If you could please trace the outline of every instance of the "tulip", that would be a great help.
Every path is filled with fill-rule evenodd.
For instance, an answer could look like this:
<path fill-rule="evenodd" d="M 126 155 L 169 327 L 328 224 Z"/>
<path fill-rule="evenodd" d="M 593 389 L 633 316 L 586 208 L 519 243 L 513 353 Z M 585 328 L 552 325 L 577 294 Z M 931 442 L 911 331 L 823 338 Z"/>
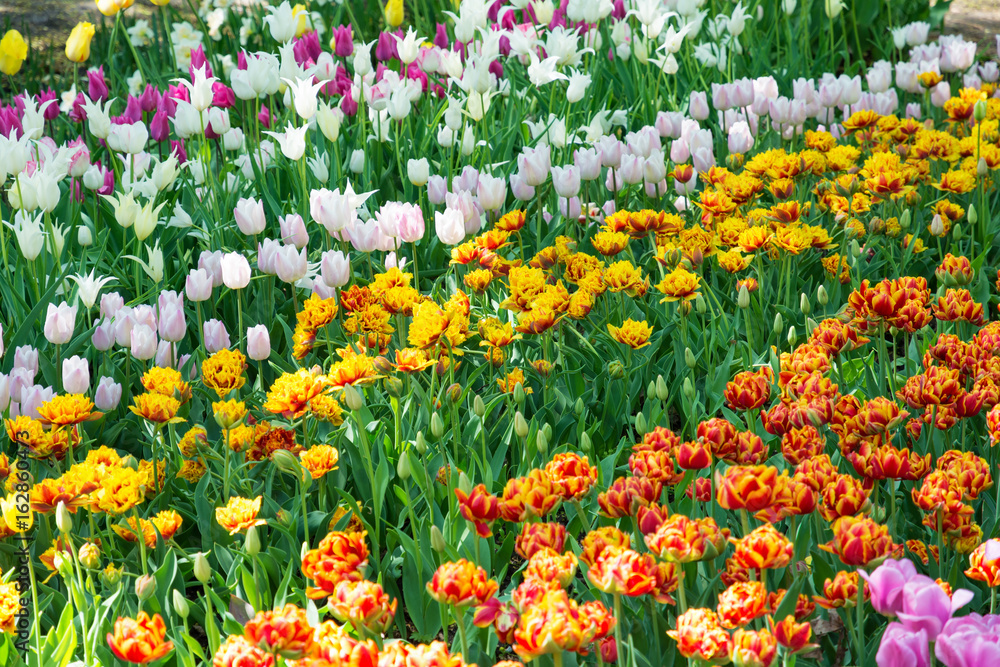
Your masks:
<path fill-rule="evenodd" d="M 4 412 L 9 406 L 11 397 L 10 390 L 10 381 L 8 375 L 0 373 L 0 413 Z"/>
<path fill-rule="evenodd" d="M 457 245 L 464 240 L 466 233 L 464 216 L 460 210 L 448 207 L 444 212 L 435 212 L 435 232 L 441 242 L 447 245 Z"/>
<path fill-rule="evenodd" d="M 16 30 L 8 30 L 0 41 L 0 72 L 9 76 L 17 74 L 27 56 L 28 51 L 28 47 L 26 42 L 20 33 Z"/>
<path fill-rule="evenodd" d="M 270 356 L 271 348 L 269 334 L 267 326 L 262 324 L 247 329 L 247 353 L 250 358 L 259 361 L 265 360 Z"/>
<path fill-rule="evenodd" d="M 351 154 L 349 161 L 349 168 L 352 173 L 359 174 L 364 171 L 365 155 L 364 151 L 360 149 L 356 149 Z"/>
<path fill-rule="evenodd" d="M 551 173 L 553 186 L 558 196 L 564 198 L 570 198 L 579 195 L 581 184 L 581 178 L 579 169 L 572 165 L 565 167 L 552 166 Z"/>
<path fill-rule="evenodd" d="M 96 408 L 106 412 L 115 409 L 118 405 L 122 395 L 122 385 L 115 382 L 111 377 L 102 377 L 99 381 L 94 400 Z"/>
<path fill-rule="evenodd" d="M 728 148 L 730 153 L 737 154 L 744 154 L 752 148 L 754 141 L 749 125 L 744 121 L 738 121 L 731 126 L 728 133 Z"/>
<path fill-rule="evenodd" d="M 66 393 L 75 394 L 84 394 L 89 390 L 90 378 L 89 368 L 86 360 L 78 356 L 74 356 L 63 360 L 62 376 L 63 380 L 63 388 Z"/>
<path fill-rule="evenodd" d="M 902 592 L 902 610 L 896 614 L 905 628 L 911 632 L 926 631 L 927 638 L 931 641 L 935 641 L 948 621 L 956 611 L 970 602 L 974 597 L 972 592 L 966 589 L 956 589 L 950 598 L 934 580 L 919 574 L 912 577 L 904 586 Z"/>
<path fill-rule="evenodd" d="M 579 171 L 581 180 L 588 181 L 596 180 L 600 177 L 601 165 L 601 154 L 598 148 L 587 148 L 574 150 L 574 164 Z"/>
<path fill-rule="evenodd" d="M 903 609 L 903 602 L 902 595 L 905 584 L 916 575 L 916 569 L 912 561 L 904 560 L 887 560 L 870 574 L 863 570 L 858 570 L 858 574 L 868 582 L 872 605 L 877 612 L 885 616 L 894 617 Z"/>
<path fill-rule="evenodd" d="M 209 300 L 211 298 L 213 287 L 213 281 L 210 273 L 205 269 L 192 269 L 186 278 L 185 287 L 185 293 L 188 299 L 193 302 L 201 302 Z"/>
<path fill-rule="evenodd" d="M 349 282 L 350 278 L 350 262 L 349 257 L 340 251 L 334 250 L 330 250 L 323 253 L 321 264 L 321 274 L 323 282 L 328 286 L 332 288 L 341 287 Z"/>
<path fill-rule="evenodd" d="M 21 403 L 23 399 L 25 391 L 29 388 L 34 385 L 34 378 L 36 373 L 33 369 L 15 367 L 11 371 L 8 377 L 8 387 L 10 395 L 14 402 Z"/>
<path fill-rule="evenodd" d="M 155 330 L 147 324 L 137 324 L 131 330 L 130 349 L 132 356 L 137 359 L 145 361 L 155 357 L 157 349 L 157 338 Z"/>
<path fill-rule="evenodd" d="M 71 61 L 75 63 L 81 63 L 85 61 L 89 58 L 90 52 L 91 41 L 95 34 L 95 28 L 93 24 L 88 22 L 79 22 L 73 29 L 66 43 L 65 50 L 66 57 Z"/>
<path fill-rule="evenodd" d="M 214 319 L 204 322 L 203 330 L 204 344 L 208 353 L 213 354 L 221 349 L 228 348 L 231 346 L 230 338 L 224 324 L 221 321 Z"/>
<path fill-rule="evenodd" d="M 494 177 L 487 174 L 483 174 L 479 176 L 476 188 L 477 196 L 480 204 L 484 210 L 489 211 L 499 210 L 503 207 L 505 202 L 507 193 L 506 180 L 501 177 Z"/>
<path fill-rule="evenodd" d="M 703 91 L 691 91 L 689 99 L 689 115 L 694 119 L 700 121 L 706 120 L 710 113 L 708 105 L 707 94 Z"/>
<path fill-rule="evenodd" d="M 410 181 L 414 186 L 421 187 L 427 184 L 429 177 L 429 163 L 427 158 L 421 158 L 417 160 L 411 159 L 407 160 L 407 174 Z"/>
<path fill-rule="evenodd" d="M 299 214 L 292 214 L 279 218 L 279 224 L 283 243 L 290 245 L 294 245 L 296 249 L 302 249 L 307 245 L 309 238 L 303 219 Z"/>
<path fill-rule="evenodd" d="M 291 161 L 296 161 L 302 158 L 304 154 L 306 145 L 305 140 L 305 136 L 309 126 L 303 125 L 297 128 L 290 121 L 286 126 L 284 133 L 278 133 L 270 131 L 263 132 L 277 141 L 284 156 Z"/>
<path fill-rule="evenodd" d="M 438 175 L 434 175 L 429 177 L 427 184 L 428 192 L 428 199 L 430 204 L 435 205 L 439 205 L 444 203 L 448 192 L 448 186 L 444 177 Z"/>
<path fill-rule="evenodd" d="M 40 419 L 40 415 L 38 409 L 44 403 L 52 399 L 56 395 L 52 387 L 43 387 L 40 385 L 34 385 L 24 389 L 22 397 L 23 399 L 20 403 L 20 413 L 33 419 Z"/>
<path fill-rule="evenodd" d="M 286 245 L 281 248 L 277 253 L 276 258 L 276 263 L 277 275 L 281 281 L 293 285 L 303 278 L 306 274 L 308 270 L 307 257 L 305 249 L 298 251 L 294 246 Z"/>
<path fill-rule="evenodd" d="M 243 289 L 249 284 L 251 272 L 251 269 L 247 260 L 243 255 L 237 252 L 232 252 L 224 255 L 221 260 L 222 281 L 229 289 L 236 290 Z"/>
<path fill-rule="evenodd" d="M 525 148 L 517 158 L 519 174 L 526 184 L 533 187 L 543 184 L 551 170 L 550 147 L 546 145 L 535 149 Z"/>
<path fill-rule="evenodd" d="M 75 306 L 71 307 L 64 301 L 58 306 L 48 303 L 46 318 L 44 325 L 44 336 L 50 343 L 58 345 L 68 343 L 72 338 L 74 330 L 77 310 Z"/>
<path fill-rule="evenodd" d="M 181 341 L 186 333 L 186 322 L 183 304 L 183 297 L 172 291 L 165 291 L 160 294 L 158 302 L 159 310 L 159 336 L 167 341 L 174 342 Z"/>
<path fill-rule="evenodd" d="M 883 636 L 876 657 L 876 664 L 880 667 L 929 667 L 930 661 L 927 632 L 923 630 L 913 631 L 907 630 L 904 626 L 898 623 L 890 623 Z"/>

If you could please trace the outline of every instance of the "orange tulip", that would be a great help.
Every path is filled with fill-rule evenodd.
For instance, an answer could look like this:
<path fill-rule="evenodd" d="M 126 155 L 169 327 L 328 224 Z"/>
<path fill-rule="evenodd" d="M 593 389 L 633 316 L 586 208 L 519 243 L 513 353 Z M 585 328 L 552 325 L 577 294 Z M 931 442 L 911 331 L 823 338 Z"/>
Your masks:
<path fill-rule="evenodd" d="M 314 629 L 310 626 L 306 611 L 293 604 L 286 604 L 283 608 L 272 611 L 261 611 L 244 626 L 244 635 L 248 642 L 259 647 L 272 654 L 291 660 L 298 659 L 308 655 L 313 647 L 314 641 Z"/>
<path fill-rule="evenodd" d="M 870 518 L 862 517 L 841 516 L 833 524 L 834 540 L 828 545 L 819 545 L 821 549 L 838 555 L 844 564 L 850 566 L 866 566 L 871 562 L 889 555 L 893 545 L 886 526 L 880 525 Z"/>
<path fill-rule="evenodd" d="M 479 536 L 485 538 L 492 536 L 490 526 L 500 515 L 499 499 L 487 491 L 485 484 L 479 484 L 468 494 L 458 488 L 454 490 L 462 516 L 467 520 L 473 523 Z"/>
<path fill-rule="evenodd" d="M 107 643 L 117 658 L 135 664 L 147 664 L 159 660 L 173 650 L 173 643 L 166 640 L 166 627 L 162 618 L 158 613 L 150 617 L 144 612 L 140 611 L 135 619 L 119 616 L 114 625 L 114 632 L 106 634 Z"/>
<path fill-rule="evenodd" d="M 597 588 L 606 593 L 633 597 L 650 593 L 656 584 L 655 563 L 649 554 L 640 554 L 630 549 L 612 547 L 605 550 L 594 564 L 588 570 L 588 578 Z"/>
<path fill-rule="evenodd" d="M 735 582 L 718 596 L 718 614 L 722 627 L 731 629 L 747 625 L 754 619 L 763 615 L 766 611 L 767 594 L 764 584 L 758 581 Z"/>
<path fill-rule="evenodd" d="M 691 609 L 677 617 L 676 629 L 668 631 L 667 635 L 677 642 L 679 651 L 684 657 L 697 659 L 716 664 L 723 663 L 727 660 L 732 648 L 732 638 L 721 626 L 717 615 L 711 609 Z"/>
<path fill-rule="evenodd" d="M 491 579 L 483 569 L 464 559 L 453 562 L 447 562 L 438 567 L 431 580 L 425 586 L 431 597 L 441 603 L 459 607 L 483 604 L 496 593 L 498 586 L 497 582 Z"/>
<path fill-rule="evenodd" d="M 791 561 L 793 554 L 793 545 L 789 539 L 777 531 L 771 523 L 765 523 L 740 540 L 729 539 L 736 545 L 734 560 L 745 568 L 762 569 L 775 569 L 787 566 Z"/>
<path fill-rule="evenodd" d="M 529 559 L 533 554 L 542 549 L 550 548 L 558 552 L 563 552 L 566 535 L 566 528 L 562 524 L 554 523 L 524 523 L 515 543 L 515 549 L 522 558 Z"/>
<path fill-rule="evenodd" d="M 812 636 L 812 626 L 806 622 L 799 623 L 794 615 L 789 615 L 779 622 L 771 621 L 771 629 L 778 644 L 793 654 L 812 650 L 816 646 L 808 642 Z"/>
<path fill-rule="evenodd" d="M 777 640 L 768 629 L 754 630 L 748 630 L 740 628 L 733 633 L 733 644 L 730 657 L 736 667 L 768 667 L 773 663 L 777 653 Z"/>

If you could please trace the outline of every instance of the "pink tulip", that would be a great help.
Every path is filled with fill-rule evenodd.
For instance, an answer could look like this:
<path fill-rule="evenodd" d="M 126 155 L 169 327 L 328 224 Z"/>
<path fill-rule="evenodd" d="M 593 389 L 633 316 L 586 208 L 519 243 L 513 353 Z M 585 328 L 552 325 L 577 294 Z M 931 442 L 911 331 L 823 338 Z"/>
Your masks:
<path fill-rule="evenodd" d="M 624 152 L 624 146 L 615 136 L 605 135 L 598 140 L 596 146 L 601 156 L 602 167 L 619 168 L 622 156 Z"/>
<path fill-rule="evenodd" d="M 927 632 L 923 630 L 913 631 L 909 630 L 902 625 L 894 622 L 890 623 L 883 635 L 876 657 L 876 664 L 880 667 L 928 667 L 930 662 Z"/>
<path fill-rule="evenodd" d="M 34 385 L 35 371 L 28 368 L 14 367 L 9 375 L 9 391 L 12 399 L 18 403 L 22 403 L 26 390 Z"/>
<path fill-rule="evenodd" d="M 267 327 L 262 324 L 247 329 L 247 353 L 250 358 L 254 360 L 261 361 L 266 359 L 270 356 L 271 350 L 269 334 Z"/>
<path fill-rule="evenodd" d="M 186 278 L 185 285 L 185 293 L 188 299 L 193 302 L 203 302 L 208 300 L 212 297 L 213 284 L 213 280 L 210 272 L 205 269 L 192 269 Z"/>
<path fill-rule="evenodd" d="M 597 148 L 586 148 L 574 150 L 574 165 L 578 168 L 581 180 L 586 181 L 590 181 L 598 179 L 601 172 L 601 154 Z"/>
<path fill-rule="evenodd" d="M 286 245 L 294 245 L 297 249 L 302 249 L 308 244 L 309 238 L 303 219 L 299 214 L 292 214 L 279 218 L 279 222 L 282 240 Z"/>
<path fill-rule="evenodd" d="M 14 358 L 14 368 L 20 368 L 29 369 L 33 374 L 38 372 L 39 366 L 39 355 L 38 350 L 28 345 L 24 345 L 16 348 Z"/>
<path fill-rule="evenodd" d="M 517 158 L 517 163 L 520 175 L 528 185 L 537 186 L 544 183 L 549 174 L 551 166 L 551 157 L 550 147 L 546 145 L 538 148 L 524 148 L 522 152 Z"/>
<path fill-rule="evenodd" d="M 401 205 L 401 213 L 398 223 L 398 236 L 403 242 L 410 243 L 414 243 L 423 239 L 425 232 L 425 223 L 422 211 L 419 206 L 407 203 Z"/>
<path fill-rule="evenodd" d="M 206 270 L 212 277 L 213 287 L 218 287 L 223 284 L 222 266 L 221 261 L 224 254 L 220 251 L 210 252 L 206 250 L 200 254 L 197 268 Z"/>
<path fill-rule="evenodd" d="M 10 390 L 10 381 L 8 375 L 0 373 L 0 414 L 7 409 L 11 399 Z"/>
<path fill-rule="evenodd" d="M 281 281 L 290 284 L 295 284 L 305 276 L 308 270 L 306 249 L 298 250 L 293 246 L 285 245 L 276 253 L 276 263 L 277 275 Z"/>
<path fill-rule="evenodd" d="M 517 174 L 511 174 L 509 178 L 510 180 L 511 191 L 513 195 L 518 201 L 527 202 L 533 200 L 535 196 L 535 188 L 527 184 L 521 176 Z"/>
<path fill-rule="evenodd" d="M 689 114 L 693 119 L 701 121 L 707 119 L 710 112 L 707 99 L 707 94 L 703 91 L 691 91 L 689 99 Z"/>
<path fill-rule="evenodd" d="M 953 614 L 973 599 L 973 593 L 966 589 L 956 589 L 950 598 L 933 579 L 919 574 L 914 576 L 904 585 L 902 593 L 902 610 L 897 613 L 898 618 L 909 631 L 914 632 L 925 630 L 930 641 L 934 641 Z"/>
<path fill-rule="evenodd" d="M 113 317 L 118 310 L 125 305 L 124 298 L 116 292 L 102 294 L 100 302 L 100 312 L 102 317 L 108 318 Z"/>
<path fill-rule="evenodd" d="M 501 209 L 505 204 L 507 193 L 506 181 L 501 177 L 494 177 L 488 174 L 480 174 L 478 180 L 478 182 L 475 188 L 479 202 L 483 209 L 487 211 L 493 211 Z"/>
<path fill-rule="evenodd" d="M 77 308 L 69 305 L 64 301 L 58 306 L 49 302 L 43 330 L 45 338 L 51 343 L 56 345 L 68 343 L 72 338 L 74 330 Z"/>
<path fill-rule="evenodd" d="M 340 251 L 334 250 L 323 252 L 321 264 L 321 274 L 323 282 L 328 286 L 334 288 L 341 287 L 349 282 L 350 276 L 350 264 L 348 256 Z"/>
<path fill-rule="evenodd" d="M 237 252 L 232 252 L 224 255 L 220 262 L 222 274 L 222 282 L 231 290 L 243 289 L 249 284 L 251 271 L 248 261 L 243 255 Z"/>
<path fill-rule="evenodd" d="M 173 291 L 164 291 L 158 296 L 159 324 L 159 336 L 165 340 L 173 342 L 181 341 L 186 333 L 186 321 L 184 311 L 183 296 Z"/>
<path fill-rule="evenodd" d="M 176 353 L 176 344 L 170 341 L 164 340 L 160 340 L 158 344 L 154 361 L 157 367 L 166 368 L 168 367 L 175 368 L 176 366 L 174 357 Z"/>
<path fill-rule="evenodd" d="M 133 357 L 143 361 L 151 359 L 156 355 L 157 347 L 157 338 L 155 330 L 147 324 L 136 324 L 131 331 L 131 341 L 130 350 Z"/>
<path fill-rule="evenodd" d="M 263 203 L 252 198 L 241 198 L 238 202 L 234 210 L 234 214 L 237 225 L 241 232 L 246 235 L 253 235 L 258 234 L 264 231 L 266 225 L 266 221 Z"/>
<path fill-rule="evenodd" d="M 23 401 L 20 402 L 20 410 L 21 414 L 35 419 L 40 419 L 40 415 L 38 409 L 44 403 L 52 399 L 56 395 L 52 387 L 43 387 L 39 385 L 35 385 L 25 389 L 23 396 Z"/>
<path fill-rule="evenodd" d="M 272 239 L 264 239 L 258 246 L 257 259 L 258 271 L 267 275 L 277 275 L 276 264 L 276 256 L 282 245 L 279 241 Z"/>
<path fill-rule="evenodd" d="M 859 575 L 868 583 L 873 608 L 880 614 L 891 617 L 895 617 L 897 613 L 903 609 L 903 591 L 905 584 L 917 574 L 915 565 L 907 559 L 897 560 L 891 559 L 886 561 L 870 574 L 863 570 L 858 571 Z"/>
<path fill-rule="evenodd" d="M 62 373 L 63 390 L 67 393 L 72 394 L 85 394 L 89 390 L 90 380 L 90 373 L 88 364 L 86 360 L 75 355 L 71 357 L 63 360 Z"/>
<path fill-rule="evenodd" d="M 435 175 L 429 177 L 427 184 L 428 192 L 428 198 L 431 205 L 438 205 L 444 203 L 446 195 L 448 191 L 447 183 L 443 176 Z"/>
<path fill-rule="evenodd" d="M 99 381 L 94 400 L 96 407 L 101 410 L 106 412 L 114 409 L 118 406 L 122 395 L 122 385 L 115 382 L 111 377 L 102 377 Z"/>
<path fill-rule="evenodd" d="M 222 349 L 231 347 L 231 343 L 229 335 L 223 323 L 215 318 L 204 322 L 203 331 L 204 343 L 206 350 L 210 355 Z"/>

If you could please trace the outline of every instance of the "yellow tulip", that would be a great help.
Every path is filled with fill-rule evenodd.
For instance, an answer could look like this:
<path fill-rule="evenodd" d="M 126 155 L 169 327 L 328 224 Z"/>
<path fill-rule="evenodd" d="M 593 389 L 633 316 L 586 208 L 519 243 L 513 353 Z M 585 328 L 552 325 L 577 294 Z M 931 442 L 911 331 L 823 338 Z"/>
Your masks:
<path fill-rule="evenodd" d="M 388 0 L 385 6 L 385 18 L 388 25 L 395 28 L 402 24 L 404 17 L 404 13 L 403 0 Z"/>
<path fill-rule="evenodd" d="M 16 494 L 12 494 L 0 500 L 0 510 L 2 510 L 3 521 L 5 522 L 10 530 L 17 533 L 30 531 L 34 522 L 34 513 L 27 502 L 19 502 Z"/>
<path fill-rule="evenodd" d="M 167 5 L 169 4 L 171 0 L 151 0 L 152 4 L 162 7 Z"/>
<path fill-rule="evenodd" d="M 95 32 L 95 28 L 93 24 L 88 22 L 79 22 L 73 29 L 66 43 L 65 52 L 68 59 L 73 62 L 77 63 L 81 63 L 89 59 L 91 42 Z"/>
<path fill-rule="evenodd" d="M 0 72 L 7 75 L 15 75 L 20 69 L 27 56 L 28 50 L 27 44 L 19 32 L 15 30 L 9 30 L 0 41 Z"/>
<path fill-rule="evenodd" d="M 118 12 L 128 8 L 134 3 L 134 0 L 95 0 L 98 10 L 104 15 L 110 17 L 115 16 Z"/>
<path fill-rule="evenodd" d="M 296 39 L 312 29 L 309 23 L 309 14 L 304 5 L 300 4 L 296 4 L 292 9 L 293 15 L 293 19 L 295 23 L 295 35 Z"/>

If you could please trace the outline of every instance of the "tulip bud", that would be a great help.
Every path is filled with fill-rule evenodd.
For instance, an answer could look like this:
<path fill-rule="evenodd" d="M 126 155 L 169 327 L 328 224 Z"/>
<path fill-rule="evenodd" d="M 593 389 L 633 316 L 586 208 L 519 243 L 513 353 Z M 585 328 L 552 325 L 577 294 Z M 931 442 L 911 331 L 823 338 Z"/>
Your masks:
<path fill-rule="evenodd" d="M 796 327 L 793 324 L 788 330 L 787 337 L 787 341 L 790 346 L 794 346 L 797 339 Z"/>
<path fill-rule="evenodd" d="M 470 480 L 464 471 L 459 471 L 458 482 L 457 488 L 467 495 L 471 494 L 472 490 L 472 485 Z"/>
<path fill-rule="evenodd" d="M 801 293 L 800 298 L 800 309 L 803 314 L 808 316 L 811 311 L 811 305 L 808 297 L 805 293 Z"/>
<path fill-rule="evenodd" d="M 59 501 L 56 511 L 56 524 L 59 531 L 64 535 L 65 535 L 71 532 L 73 527 L 73 522 L 72 517 L 65 504 L 63 501 Z"/>
<path fill-rule="evenodd" d="M 309 551 L 309 546 L 307 542 L 303 541 L 300 547 L 300 554 L 299 556 L 300 560 L 305 558 Z"/>
<path fill-rule="evenodd" d="M 581 398 L 578 398 L 574 404 L 574 411 L 577 416 L 581 416 L 584 412 L 585 406 Z"/>
<path fill-rule="evenodd" d="M 857 259 L 861 254 L 861 247 L 857 240 L 858 239 L 853 239 L 849 247 L 851 255 L 853 259 Z"/>
<path fill-rule="evenodd" d="M 697 362 L 695 357 L 691 349 L 687 347 L 684 352 L 684 356 L 685 362 L 689 369 L 693 369 L 697 366 Z"/>
<path fill-rule="evenodd" d="M 543 430 L 539 430 L 536 434 L 536 447 L 539 453 L 543 455 L 547 453 L 549 443 L 548 438 Z"/>
<path fill-rule="evenodd" d="M 750 299 L 749 292 L 746 285 L 741 285 L 738 293 L 738 297 L 737 304 L 739 308 L 744 310 L 748 308 L 750 304 Z"/>
<path fill-rule="evenodd" d="M 61 551 L 57 551 L 53 558 L 53 564 L 57 572 L 64 577 L 67 578 L 74 577 L 72 557 L 66 555 Z"/>
<path fill-rule="evenodd" d="M 806 329 L 809 331 L 813 331 L 817 328 L 818 324 L 816 322 L 813 318 L 810 317 L 806 319 Z"/>
<path fill-rule="evenodd" d="M 395 376 L 391 376 L 384 379 L 383 384 L 387 394 L 394 398 L 398 398 L 402 396 L 403 386 L 402 380 Z"/>
<path fill-rule="evenodd" d="M 953 225 L 952 230 L 952 234 L 953 240 L 958 241 L 963 240 L 964 236 L 962 228 L 960 224 L 956 222 Z"/>
<path fill-rule="evenodd" d="M 551 424 L 546 423 L 540 428 L 545 434 L 547 438 L 551 441 L 553 436 L 553 430 Z"/>
<path fill-rule="evenodd" d="M 411 470 L 408 453 L 404 452 L 400 457 L 397 466 L 397 474 L 400 479 L 404 481 L 408 480 L 411 475 Z"/>
<path fill-rule="evenodd" d="M 432 548 L 435 552 L 440 553 L 444 552 L 446 548 L 446 543 L 441 530 L 436 525 L 432 525 L 430 532 L 430 539 Z"/>
<path fill-rule="evenodd" d="M 690 401 L 694 401 L 696 395 L 696 391 L 693 383 L 690 378 L 691 377 L 686 377 L 683 382 L 682 389 L 684 396 Z"/>
<path fill-rule="evenodd" d="M 431 419 L 431 431 L 435 438 L 440 438 L 444 431 L 444 423 L 438 412 L 433 412 Z"/>
<path fill-rule="evenodd" d="M 827 291 L 823 285 L 820 285 L 817 290 L 817 299 L 818 303 L 822 306 L 827 306 L 829 299 Z"/>
<path fill-rule="evenodd" d="M 244 543 L 244 548 L 247 555 L 254 558 L 260 551 L 260 540 L 256 526 L 250 526 L 247 531 Z"/>
<path fill-rule="evenodd" d="M 780 312 L 776 313 L 773 325 L 773 332 L 776 334 L 780 334 L 784 329 L 782 316 Z"/>
<path fill-rule="evenodd" d="M 484 416 L 486 408 L 484 403 L 480 395 L 476 394 L 474 399 L 473 406 L 474 412 L 480 419 Z"/>
<path fill-rule="evenodd" d="M 422 431 L 418 431 L 415 441 L 415 447 L 418 453 L 422 455 L 427 451 L 428 447 L 424 436 Z"/>
<path fill-rule="evenodd" d="M 655 381 L 651 380 L 648 384 L 646 393 L 649 398 L 655 396 L 656 388 Z"/>
<path fill-rule="evenodd" d="M 977 169 L 976 173 L 979 178 L 984 178 L 988 173 L 989 169 L 985 159 L 981 157 L 977 163 Z"/>
<path fill-rule="evenodd" d="M 707 312 L 707 302 L 700 293 L 695 297 L 695 309 L 698 314 L 703 315 Z"/>
<path fill-rule="evenodd" d="M 143 575 L 138 577 L 135 583 L 135 592 L 140 601 L 144 601 L 153 596 L 157 588 L 157 582 L 151 575 Z"/>
<path fill-rule="evenodd" d="M 206 556 L 204 552 L 198 552 L 194 558 L 194 574 L 196 579 L 203 584 L 207 584 L 211 577 L 212 571 Z"/>
<path fill-rule="evenodd" d="M 936 213 L 932 220 L 929 231 L 932 236 L 940 237 L 944 235 L 945 229 L 942 217 Z"/>
<path fill-rule="evenodd" d="M 343 391 L 346 405 L 352 410 L 359 410 L 364 404 L 363 394 L 351 384 L 344 385 Z"/>
<path fill-rule="evenodd" d="M 911 223 L 912 215 L 910 209 L 905 209 L 899 218 L 898 222 L 902 231 L 905 231 L 909 229 Z"/>
<path fill-rule="evenodd" d="M 124 568 L 122 567 L 117 568 L 112 566 L 112 567 L 102 570 L 101 571 L 101 579 L 106 586 L 113 588 L 119 584 L 121 580 Z"/>
<path fill-rule="evenodd" d="M 521 383 L 517 383 L 514 388 L 513 395 L 514 400 L 518 407 L 522 407 L 526 399 L 526 395 L 523 387 Z"/>
<path fill-rule="evenodd" d="M 287 450 L 283 449 L 278 449 L 272 453 L 271 458 L 274 465 L 282 472 L 298 476 L 301 466 L 298 459 L 294 454 Z"/>
<path fill-rule="evenodd" d="M 969 206 L 968 214 L 967 215 L 969 223 L 974 226 L 978 223 L 978 212 L 974 203 Z"/>
<path fill-rule="evenodd" d="M 285 528 L 292 528 L 294 521 L 292 516 L 287 510 L 281 509 L 276 513 L 276 520 L 278 524 Z"/>
<path fill-rule="evenodd" d="M 592 446 L 591 439 L 588 433 L 584 431 L 581 436 L 580 441 L 580 445 L 582 450 L 586 452 L 590 451 Z"/>
<path fill-rule="evenodd" d="M 656 396 L 661 401 L 666 401 L 669 397 L 669 389 L 662 375 L 658 375 L 656 379 Z"/>
<path fill-rule="evenodd" d="M 462 394 L 462 386 L 458 383 L 453 383 L 447 388 L 445 393 L 449 404 L 453 406 L 457 404 L 461 398 Z"/>
<path fill-rule="evenodd" d="M 77 238 L 78 244 L 82 247 L 90 247 L 93 243 L 93 234 L 88 226 L 82 224 L 77 227 Z"/>
<path fill-rule="evenodd" d="M 648 427 L 646 419 L 643 413 L 639 412 L 635 418 L 635 430 L 640 436 L 644 436 L 648 431 Z"/>
<path fill-rule="evenodd" d="M 174 589 L 172 592 L 172 603 L 174 611 L 180 616 L 182 620 L 187 619 L 190 611 L 188 602 L 178 589 Z"/>
<path fill-rule="evenodd" d="M 82 545 L 78 553 L 80 564 L 85 568 L 89 570 L 96 570 L 100 568 L 100 551 L 96 544 L 88 542 Z"/>
<path fill-rule="evenodd" d="M 976 122 L 981 122 L 986 119 L 987 111 L 987 104 L 985 100 L 980 99 L 976 101 L 974 105 L 973 112 L 973 116 Z"/>
<path fill-rule="evenodd" d="M 613 379 L 623 379 L 625 375 L 625 368 L 623 363 L 615 359 L 608 364 L 608 368 L 609 376 Z"/>
<path fill-rule="evenodd" d="M 528 435 L 529 427 L 523 415 L 519 410 L 515 414 L 514 423 L 515 431 L 519 438 L 524 438 Z"/>
<path fill-rule="evenodd" d="M 138 462 L 133 455 L 129 454 L 122 458 L 121 463 L 123 467 L 126 467 L 136 471 L 138 470 Z"/>

